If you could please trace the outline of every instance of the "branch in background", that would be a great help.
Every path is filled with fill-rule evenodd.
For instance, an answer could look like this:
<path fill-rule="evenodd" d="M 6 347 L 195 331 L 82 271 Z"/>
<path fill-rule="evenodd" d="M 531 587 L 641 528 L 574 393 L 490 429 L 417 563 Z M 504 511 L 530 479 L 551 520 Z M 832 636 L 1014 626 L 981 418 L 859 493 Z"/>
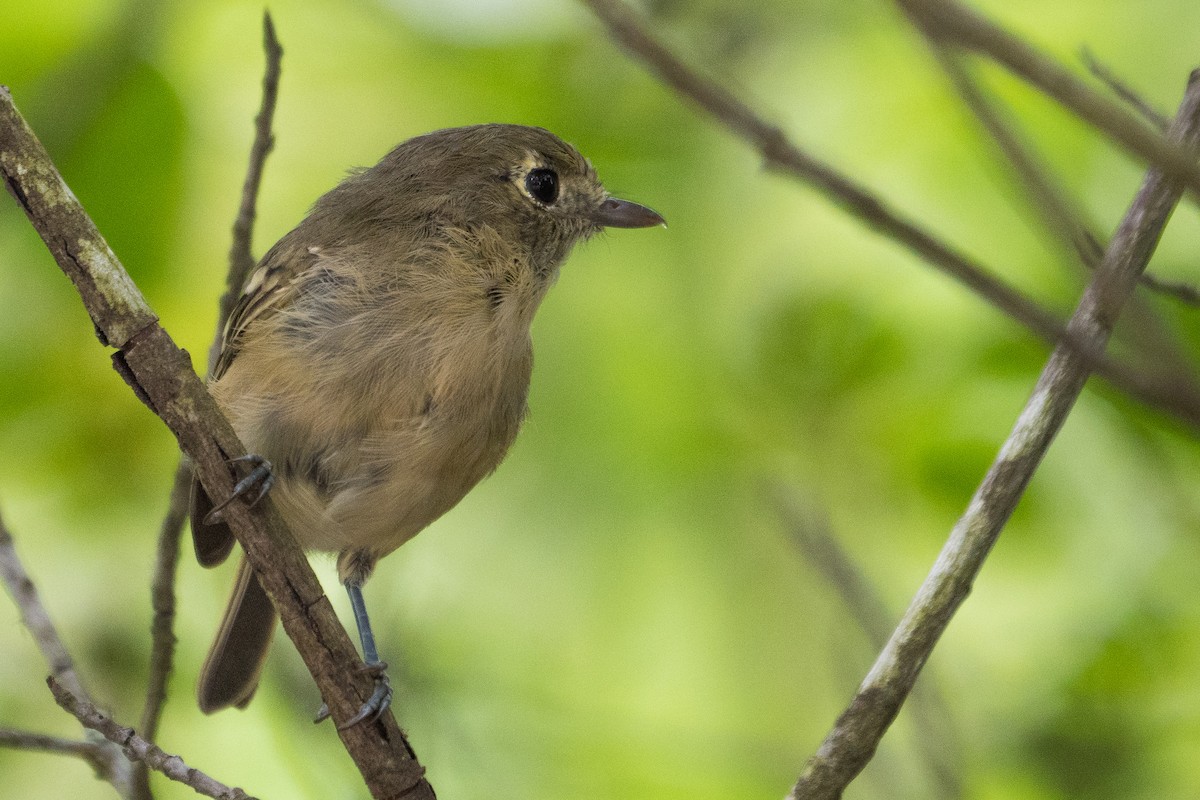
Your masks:
<path fill-rule="evenodd" d="M 877 650 L 885 646 L 891 631 L 891 616 L 883 600 L 835 535 L 824 512 L 801 503 L 783 484 L 768 487 L 768 500 L 775 506 L 791 542 L 802 555 L 837 593 L 854 621 L 865 633 L 871 647 Z M 914 745 L 924 759 L 940 797 L 961 798 L 963 793 L 958 755 L 949 706 L 933 686 L 926 684 L 914 691 L 909 707 L 916 729 Z"/>
<path fill-rule="evenodd" d="M 110 783 L 114 783 L 115 777 L 128 768 L 128 762 L 123 753 L 109 742 L 78 741 L 7 728 L 0 728 L 0 746 L 15 749 L 77 757 L 87 762 L 92 768 L 98 778 Z M 118 763 L 114 763 L 114 757 Z"/>
<path fill-rule="evenodd" d="M 1114 93 L 1157 128 L 1165 131 L 1171 121 L 1156 109 L 1097 59 L 1086 47 L 1081 53 L 1081 57 L 1091 73 Z M 1200 306 L 1200 289 L 1186 282 L 1165 280 L 1148 273 L 1141 277 L 1140 282 L 1151 290 L 1174 298 L 1190 305 Z"/>
<path fill-rule="evenodd" d="M 947 52 L 946 44 L 930 39 L 934 54 L 964 101 L 984 126 L 1016 169 L 1020 179 L 1042 211 L 1053 232 L 1066 238 L 1072 245 L 1086 266 L 1094 268 L 1103 253 L 1102 238 L 1082 224 L 1079 210 L 1049 177 L 1046 168 L 1039 163 L 991 105 L 953 53 Z M 1123 84 L 1085 50 L 1083 56 L 1091 71 L 1113 91 L 1158 128 L 1164 131 L 1169 123 L 1134 92 Z M 1165 280 L 1144 272 L 1138 280 L 1146 288 L 1193 306 L 1200 306 L 1200 290 L 1186 283 Z"/>
<path fill-rule="evenodd" d="M 1190 155 L 1174 145 L 1117 102 L 1092 89 L 1055 61 L 978 13 L 952 0 L 896 0 L 898 7 L 930 38 L 950 46 L 980 53 L 987 56 L 1037 88 L 1133 154 L 1185 184 L 1194 193 L 1200 193 L 1200 167 Z"/>
<path fill-rule="evenodd" d="M 114 366 L 138 396 L 173 432 L 209 496 L 229 496 L 235 483 L 228 460 L 246 451 L 191 367 L 189 356 L 174 343 L 95 227 L 16 108 L 7 89 L 0 86 L 0 174 L 59 265 L 76 286 L 102 343 L 116 348 Z M 433 790 L 423 778 L 423 770 L 390 712 L 371 723 L 344 728 L 375 688 L 307 561 L 267 497 L 252 510 L 239 501 L 225 508 L 224 519 L 238 538 L 263 587 L 278 610 L 284 628 L 312 674 L 338 728 L 337 732 L 374 797 L 434 798 Z"/>
<path fill-rule="evenodd" d="M 937 60 L 961 98 L 996 144 L 1014 170 L 1017 184 L 1030 195 L 1041 222 L 1049 232 L 1070 245 L 1083 265 L 1093 271 L 1102 260 L 1104 249 L 1103 238 L 1083 220 L 1083 213 L 1054 176 L 1008 122 L 961 63 L 961 57 L 931 39 L 930 45 Z M 1154 310 L 1134 296 L 1128 310 L 1133 322 L 1127 329 L 1132 339 L 1184 381 L 1195 384 L 1194 368 Z M 1139 284 L 1162 292 L 1161 283 L 1144 272 L 1139 277 Z M 1187 295 L 1170 292 L 1179 300 L 1188 301 Z"/>
<path fill-rule="evenodd" d="M 88 695 L 79 678 L 72 657 L 60 637 L 46 609 L 32 580 L 26 571 L 16 551 L 14 540 L 4 521 L 0 518 L 0 578 L 5 584 L 21 614 L 22 623 L 28 629 L 49 667 L 51 675 L 68 687 L 75 695 L 87 699 Z"/>
<path fill-rule="evenodd" d="M 985 130 L 1014 169 L 1018 183 L 1029 195 L 1047 229 L 1054 235 L 1069 244 L 1084 265 L 1093 270 L 1104 255 L 1101 239 L 1082 222 L 1082 212 L 1045 166 L 984 93 L 962 65 L 959 56 L 935 40 L 930 40 L 931 50 L 959 96 Z"/>
<path fill-rule="evenodd" d="M 151 652 L 148 673 L 146 694 L 140 724 L 141 735 L 150 740 L 157 739 L 158 727 L 167 697 L 167 684 L 173 667 L 176 639 L 173 628 L 176 610 L 175 583 L 183 528 L 188 509 L 192 470 L 186 459 L 182 457 L 174 475 L 167 513 L 162 521 L 157 542 L 155 566 L 151 586 L 152 616 L 151 633 Z M 135 800 L 153 800 L 149 784 L 148 765 L 144 762 L 135 762 L 133 769 L 133 791 Z"/>
<path fill-rule="evenodd" d="M 1160 112 L 1098 60 L 1088 48 L 1084 47 L 1079 56 L 1093 76 L 1107 86 L 1109 90 L 1137 112 L 1148 122 L 1161 132 L 1166 132 L 1170 123 L 1170 118 Z"/>
<path fill-rule="evenodd" d="M 50 668 L 50 679 L 68 687 L 72 694 L 87 701 L 88 695 L 79 678 L 70 655 L 39 596 L 37 589 L 18 556 L 13 537 L 0 517 L 0 577 L 21 613 L 22 622 L 29 631 Z M 112 785 L 121 797 L 130 797 L 132 784 L 130 765 L 118 750 L 102 743 L 73 743 L 77 746 L 73 754 L 82 756 L 92 764 L 98 776 Z M 19 741 L 9 737 L 0 738 L 0 744 L 34 749 L 30 734 L 20 734 L 26 738 Z M 52 737 L 45 737 L 39 740 L 44 744 L 52 741 L 63 742 Z M 36 749 L 52 749 L 48 746 Z"/>
<path fill-rule="evenodd" d="M 172 780 L 185 784 L 200 794 L 220 800 L 255 800 L 239 788 L 230 788 L 199 771 L 186 765 L 179 756 L 168 754 L 136 733 L 130 728 L 122 726 L 109 717 L 103 714 L 91 703 L 77 696 L 51 677 L 46 680 L 56 702 L 65 710 L 72 714 L 83 726 L 100 734 L 107 740 L 118 747 L 129 759 L 144 763 Z"/>
<path fill-rule="evenodd" d="M 146 698 L 140 727 L 146 739 L 155 739 L 166 695 L 166 686 L 173 664 L 174 647 L 175 583 L 182 532 L 188 510 L 192 472 L 190 464 L 185 457 L 177 469 L 173 480 L 168 511 L 163 520 L 158 541 L 156 565 L 152 586 L 153 619 L 151 657 Z M 254 263 L 251 246 L 257 199 L 265 162 L 274 145 L 272 129 L 281 69 L 282 49 L 277 40 L 269 12 L 265 12 L 263 22 L 266 63 L 260 109 L 255 121 L 255 133 L 230 250 L 226 292 L 220 303 L 216 331 L 208 360 L 210 372 L 221 347 L 224 328 L 232 307 Z M 147 769 L 143 762 L 134 769 L 138 797 L 146 800 L 150 797 Z"/>
<path fill-rule="evenodd" d="M 836 798 L 869 762 L 886 730 L 894 720 L 942 633 L 970 590 L 996 540 L 1089 377 L 1089 363 L 1071 348 L 1056 347 L 1016 424 L 901 621 L 852 700 L 805 769 L 789 795 L 789 800 L 822 800 Z M 1105 346 L 1122 307 L 1128 301 L 1184 188 L 1157 169 L 1151 168 L 1068 325 L 1098 351 Z M 1181 108 L 1172 127 L 1171 138 L 1193 154 L 1200 143 L 1200 71 L 1191 76 Z"/>
<path fill-rule="evenodd" d="M 283 51 L 277 38 L 269 12 L 264 12 L 263 25 L 263 43 L 266 59 L 260 110 L 255 119 L 255 133 L 237 217 L 234 224 L 225 292 L 220 301 L 216 338 L 210 350 L 208 363 L 210 374 L 220 352 L 224 329 L 233 308 L 240 296 L 245 282 L 256 263 L 252 253 L 252 235 L 256 214 L 256 207 L 265 161 L 275 145 L 272 127 L 278 92 Z"/>
<path fill-rule="evenodd" d="M 758 150 L 768 164 L 808 184 L 870 228 L 897 241 L 936 268 L 953 277 L 977 295 L 1052 345 L 1065 344 L 1089 361 L 1091 369 L 1134 398 L 1174 416 L 1194 427 L 1200 427 L 1200 391 L 1180 375 L 1145 375 L 1092 350 L 1087 342 L 1078 339 L 1059 319 L 1038 304 L 927 231 L 893 212 L 878 197 L 791 143 L 781 129 L 764 121 L 755 111 L 722 86 L 692 70 L 645 29 L 638 17 L 619 0 L 582 0 L 608 28 L 611 36 L 669 87 L 688 98 Z"/>

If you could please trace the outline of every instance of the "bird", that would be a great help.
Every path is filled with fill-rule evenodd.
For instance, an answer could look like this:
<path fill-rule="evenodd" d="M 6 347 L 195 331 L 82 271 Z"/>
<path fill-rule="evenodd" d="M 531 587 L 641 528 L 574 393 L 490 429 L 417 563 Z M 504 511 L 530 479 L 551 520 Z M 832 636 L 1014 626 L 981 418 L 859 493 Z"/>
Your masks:
<path fill-rule="evenodd" d="M 384 662 L 379 658 L 361 590 L 377 563 L 452 508 L 503 460 L 525 418 L 532 365 L 531 321 L 573 246 L 607 229 L 665 226 L 664 218 L 648 207 L 610 195 L 578 150 L 544 128 L 494 123 L 434 131 L 402 142 L 373 167 L 355 171 L 317 200 L 305 218 L 271 247 L 248 278 L 229 318 L 207 386 L 244 444 L 251 470 L 219 504 L 193 479 L 189 514 L 196 557 L 207 568 L 226 561 L 236 542 L 220 511 L 236 498 L 252 503 L 268 492 L 294 537 L 305 550 L 337 553 L 337 573 L 350 598 L 366 667 L 376 675 L 376 691 L 345 727 L 379 716 L 392 700 Z M 243 554 L 229 603 L 200 674 L 196 698 L 203 713 L 247 705 L 256 691 L 276 624 L 275 610 Z"/>

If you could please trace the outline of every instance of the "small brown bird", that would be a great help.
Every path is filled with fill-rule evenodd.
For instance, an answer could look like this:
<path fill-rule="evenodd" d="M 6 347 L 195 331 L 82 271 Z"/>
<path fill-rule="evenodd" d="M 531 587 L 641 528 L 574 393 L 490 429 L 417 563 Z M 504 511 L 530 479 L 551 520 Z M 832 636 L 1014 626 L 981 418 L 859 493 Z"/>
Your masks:
<path fill-rule="evenodd" d="M 390 690 L 372 636 L 360 589 L 377 562 L 454 506 L 503 459 L 525 416 L 532 361 L 530 321 L 573 245 L 607 227 L 648 227 L 665 223 L 657 212 L 607 195 L 589 162 L 560 138 L 541 128 L 494 124 L 438 131 L 403 142 L 374 167 L 354 173 L 317 201 L 307 218 L 270 249 L 248 281 L 228 323 L 209 388 L 250 453 L 255 468 L 234 494 L 268 490 L 297 541 L 306 549 L 338 552 L 338 573 L 351 598 L 366 663 L 379 677 L 375 694 L 350 724 L 379 714 L 390 703 Z M 273 607 L 243 557 L 232 597 L 199 680 L 198 700 L 205 713 L 248 703 L 255 691 L 277 619 Z M 233 549 L 234 538 L 198 482 L 193 483 L 191 522 L 197 559 L 206 567 L 222 563 Z"/>

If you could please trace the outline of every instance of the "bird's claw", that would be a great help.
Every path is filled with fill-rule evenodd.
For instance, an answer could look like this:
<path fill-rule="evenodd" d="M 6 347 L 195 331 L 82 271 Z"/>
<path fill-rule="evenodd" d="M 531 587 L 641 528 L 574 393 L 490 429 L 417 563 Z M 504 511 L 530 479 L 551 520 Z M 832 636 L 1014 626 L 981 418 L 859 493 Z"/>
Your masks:
<path fill-rule="evenodd" d="M 344 723 L 338 726 L 338 730 L 345 730 L 363 722 L 374 722 L 391 706 L 393 691 L 386 673 L 387 666 L 386 662 L 379 661 L 371 663 L 363 664 L 361 669 L 374 674 L 375 686 L 372 694 L 353 717 Z M 320 723 L 330 716 L 328 705 L 323 703 L 314 719 L 314 723 Z"/>
<path fill-rule="evenodd" d="M 273 486 L 275 481 L 271 463 L 262 456 L 255 454 L 248 454 L 237 458 L 231 459 L 229 463 L 245 462 L 253 465 L 251 471 L 236 483 L 230 496 L 210 510 L 203 520 L 205 525 L 209 525 L 219 522 L 222 518 L 220 512 L 230 504 L 234 499 L 246 495 L 253 487 L 258 486 L 258 491 L 248 503 L 252 507 L 264 497 Z"/>

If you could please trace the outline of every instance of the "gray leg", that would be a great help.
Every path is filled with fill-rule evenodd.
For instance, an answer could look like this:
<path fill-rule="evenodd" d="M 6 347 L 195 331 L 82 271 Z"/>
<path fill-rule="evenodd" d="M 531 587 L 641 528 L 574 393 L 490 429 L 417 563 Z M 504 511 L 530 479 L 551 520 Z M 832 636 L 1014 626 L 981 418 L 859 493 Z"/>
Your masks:
<path fill-rule="evenodd" d="M 350 599 L 363 652 L 364 668 L 375 675 L 375 688 L 372 694 L 356 714 L 339 728 L 343 730 L 365 721 L 374 721 L 390 706 L 393 693 L 386 671 L 388 665 L 379 659 L 374 638 L 362 593 L 361 584 L 355 581 L 347 581 L 345 585 Z M 329 714 L 327 706 L 323 705 L 315 721 L 323 721 Z"/>

